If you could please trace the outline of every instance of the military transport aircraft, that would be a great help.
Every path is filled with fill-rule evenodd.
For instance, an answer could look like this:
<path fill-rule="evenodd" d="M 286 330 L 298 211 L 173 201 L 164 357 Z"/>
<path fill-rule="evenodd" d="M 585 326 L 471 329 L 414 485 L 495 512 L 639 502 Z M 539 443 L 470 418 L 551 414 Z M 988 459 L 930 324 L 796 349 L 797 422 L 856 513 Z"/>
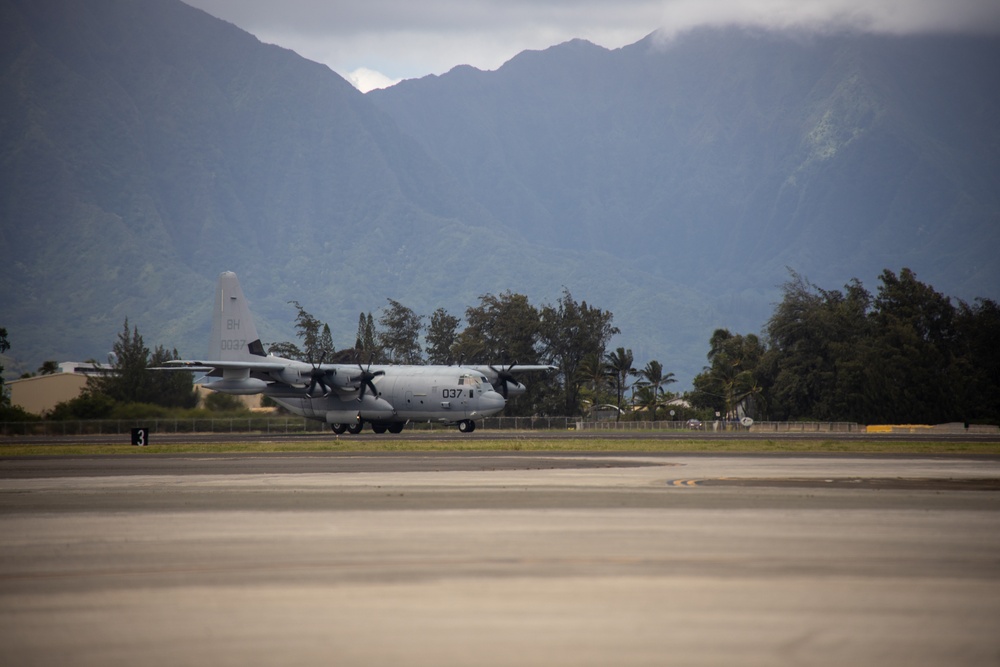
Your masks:
<path fill-rule="evenodd" d="M 476 421 L 496 414 L 505 407 L 507 396 L 522 394 L 526 388 L 512 376 L 515 372 L 556 369 L 548 365 L 456 365 L 379 365 L 310 363 L 266 355 L 236 274 L 224 271 L 219 277 L 215 297 L 209 358 L 202 360 L 175 360 L 169 364 L 207 373 L 209 389 L 230 394 L 265 394 L 293 413 L 330 424 L 335 433 L 359 433 L 367 422 L 375 433 L 399 433 L 408 421 L 425 421 L 456 424 L 462 433 L 473 432 Z"/>

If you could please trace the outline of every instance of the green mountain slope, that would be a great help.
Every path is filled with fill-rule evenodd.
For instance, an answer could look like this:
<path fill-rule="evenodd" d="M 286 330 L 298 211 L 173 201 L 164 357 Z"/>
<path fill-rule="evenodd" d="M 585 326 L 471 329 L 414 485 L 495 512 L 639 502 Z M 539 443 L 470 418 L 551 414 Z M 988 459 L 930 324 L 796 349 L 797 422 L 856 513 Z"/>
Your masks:
<path fill-rule="evenodd" d="M 472 189 L 496 218 L 549 243 L 582 250 L 602 248 L 679 284 L 700 285 L 714 293 L 768 288 L 783 280 L 786 265 L 834 288 L 853 276 L 872 282 L 881 269 L 909 265 L 934 286 L 961 297 L 996 296 L 1000 283 L 1000 188 L 1000 133 L 994 120 L 1000 114 L 1000 41 L 996 37 L 827 35 L 821 36 L 731 29 L 696 30 L 666 43 L 655 35 L 614 52 L 577 40 L 542 51 L 522 53 L 493 73 L 465 67 L 368 94 Z"/>
<path fill-rule="evenodd" d="M 291 339 L 294 310 L 286 303 L 294 298 L 331 325 L 338 345 L 352 344 L 358 311 L 380 311 L 389 296 L 426 315 L 441 305 L 459 315 L 483 293 L 511 290 L 528 294 L 534 304 L 555 303 L 565 284 L 575 296 L 608 307 L 623 293 L 653 294 L 654 278 L 619 267 L 598 252 L 580 253 L 538 244 L 496 221 L 435 158 L 339 76 L 286 50 L 263 44 L 236 28 L 173 0 L 77 2 L 2 0 L 4 35 L 0 66 L 0 183 L 0 312 L 13 344 L 11 370 L 32 370 L 44 359 L 103 358 L 127 316 L 152 344 L 175 346 L 188 357 L 202 354 L 208 333 L 210 297 L 216 275 L 223 270 L 237 270 L 257 312 L 261 333 L 268 341 Z M 702 342 L 710 324 L 703 316 L 678 326 L 682 340 Z M 693 301 L 690 291 L 672 295 L 678 311 Z M 643 343 L 655 349 L 655 335 Z"/>
<path fill-rule="evenodd" d="M 442 305 L 458 316 L 483 293 L 526 293 L 533 304 L 554 303 L 566 286 L 575 298 L 611 310 L 639 364 L 656 357 L 685 385 L 702 366 L 712 328 L 759 331 L 789 265 L 829 287 L 907 265 L 940 290 L 966 298 L 997 295 L 997 271 L 997 105 L 996 40 L 855 38 L 800 39 L 725 31 L 701 31 L 664 46 L 652 38 L 613 52 L 579 41 L 520 55 L 495 73 L 466 68 L 363 96 L 331 71 L 174 0 L 0 0 L 0 325 L 8 329 L 15 370 L 34 370 L 44 359 L 103 358 L 127 316 L 147 339 L 193 357 L 204 353 L 214 279 L 224 269 L 238 272 L 267 342 L 293 338 L 293 298 L 331 326 L 338 345 L 353 343 L 358 311 L 379 311 L 391 297 L 425 315 Z"/>

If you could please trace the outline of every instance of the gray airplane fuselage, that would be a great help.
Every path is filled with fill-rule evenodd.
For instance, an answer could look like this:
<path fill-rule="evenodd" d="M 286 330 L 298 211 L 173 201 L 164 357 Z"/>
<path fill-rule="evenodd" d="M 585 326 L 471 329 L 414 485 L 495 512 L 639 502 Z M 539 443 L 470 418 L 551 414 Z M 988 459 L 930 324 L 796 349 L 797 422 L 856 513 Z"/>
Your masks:
<path fill-rule="evenodd" d="M 399 433 L 406 423 L 423 421 L 456 424 L 462 432 L 473 432 L 476 421 L 498 413 L 505 407 L 507 397 L 523 394 L 527 388 L 513 377 L 514 373 L 554 370 L 554 366 L 509 364 L 505 365 L 368 365 L 344 363 L 312 363 L 266 354 L 244 294 L 235 273 L 225 271 L 219 277 L 213 302 L 213 319 L 208 356 L 202 359 L 170 360 L 168 367 L 189 369 L 207 373 L 202 381 L 207 389 L 229 394 L 242 395 L 264 394 L 293 413 L 329 424 L 335 433 L 358 433 L 366 423 L 376 432 Z"/>
<path fill-rule="evenodd" d="M 482 373 L 458 366 L 385 366 L 373 365 L 368 370 L 373 373 L 388 371 L 373 378 L 372 383 L 378 394 L 373 396 L 369 389 L 363 396 L 339 394 L 335 389 L 326 395 L 315 388 L 311 393 L 288 391 L 276 387 L 262 391 L 288 410 L 308 418 L 326 421 L 331 424 L 351 424 L 360 419 L 369 422 L 439 421 L 449 423 L 480 419 L 496 414 L 504 408 L 506 402 Z"/>

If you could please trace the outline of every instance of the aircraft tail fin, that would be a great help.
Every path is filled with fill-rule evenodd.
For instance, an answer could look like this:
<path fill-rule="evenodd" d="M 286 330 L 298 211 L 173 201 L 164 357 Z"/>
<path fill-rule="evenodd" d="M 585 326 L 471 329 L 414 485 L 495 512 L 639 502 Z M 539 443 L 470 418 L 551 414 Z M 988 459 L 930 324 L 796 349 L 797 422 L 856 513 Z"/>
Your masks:
<path fill-rule="evenodd" d="M 219 275 L 213 308 L 213 320 L 208 359 L 220 361 L 231 361 L 258 360 L 266 355 L 257 333 L 254 321 L 236 275 L 232 272 L 225 272 Z"/>

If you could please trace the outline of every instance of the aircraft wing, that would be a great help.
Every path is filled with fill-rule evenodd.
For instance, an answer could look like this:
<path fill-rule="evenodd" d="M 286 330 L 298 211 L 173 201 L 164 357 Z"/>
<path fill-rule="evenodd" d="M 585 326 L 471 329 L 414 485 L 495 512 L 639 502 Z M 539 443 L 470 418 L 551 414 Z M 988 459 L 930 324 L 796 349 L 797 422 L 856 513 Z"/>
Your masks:
<path fill-rule="evenodd" d="M 172 360 L 167 362 L 169 369 L 203 372 L 210 378 L 222 378 L 205 385 L 210 389 L 236 394 L 254 394 L 268 390 L 287 391 L 295 394 L 312 395 L 320 389 L 324 396 L 333 391 L 344 394 L 364 393 L 361 386 L 367 386 L 373 393 L 377 391 L 371 381 L 385 372 L 379 370 L 374 373 L 350 364 L 315 364 L 276 357 L 269 357 L 264 360 Z"/>
<path fill-rule="evenodd" d="M 522 365 L 517 363 L 506 365 L 463 365 L 463 367 L 472 369 L 482 373 L 488 376 L 495 376 L 499 373 L 515 373 L 535 371 L 550 371 L 557 370 L 558 367 L 551 365 Z"/>
<path fill-rule="evenodd" d="M 557 366 L 549 365 L 520 365 L 515 363 L 506 365 L 468 365 L 462 366 L 481 373 L 489 379 L 491 383 L 505 399 L 522 394 L 526 391 L 526 387 L 515 379 L 513 373 L 536 371 L 549 371 L 556 370 Z"/>
<path fill-rule="evenodd" d="M 225 370 L 246 370 L 252 372 L 256 371 L 265 373 L 274 372 L 280 372 L 289 367 L 288 362 L 266 361 L 222 361 L 216 360 L 212 361 L 202 360 L 171 360 L 166 362 L 169 366 L 198 371 Z"/>

